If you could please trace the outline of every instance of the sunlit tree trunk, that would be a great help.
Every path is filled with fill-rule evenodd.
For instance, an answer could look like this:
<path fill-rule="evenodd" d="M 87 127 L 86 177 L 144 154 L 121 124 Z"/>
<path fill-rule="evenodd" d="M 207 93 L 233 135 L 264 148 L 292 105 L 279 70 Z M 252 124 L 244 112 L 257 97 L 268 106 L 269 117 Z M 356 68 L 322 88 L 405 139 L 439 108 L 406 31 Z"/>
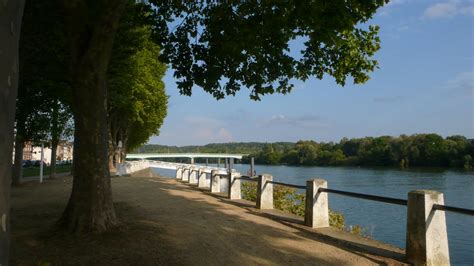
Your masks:
<path fill-rule="evenodd" d="M 52 116 L 51 123 L 52 121 L 51 128 L 51 148 L 50 169 L 50 179 L 54 179 L 56 175 L 56 166 L 57 148 L 58 146 L 61 133 L 59 128 L 58 121 L 59 104 L 56 100 L 53 105 Z"/>
<path fill-rule="evenodd" d="M 113 142 L 113 138 L 109 139 L 109 144 L 108 159 L 109 171 L 111 172 L 115 172 L 116 170 L 115 159 L 115 155 L 116 151 L 115 150 L 115 146 Z"/>
<path fill-rule="evenodd" d="M 0 5 L 0 52 L 0 91 L 0 183 L 0 265 L 8 265 L 9 257 L 10 210 L 10 194 L 12 167 L 13 131 L 15 116 L 15 100 L 17 96 L 18 80 L 18 70 L 19 62 L 18 57 L 19 45 L 19 41 L 24 4 L 25 0 L 18 0 L 14 1 L 3 1 Z"/>
<path fill-rule="evenodd" d="M 13 169 L 12 178 L 12 183 L 13 185 L 17 185 L 21 184 L 22 174 L 22 164 L 24 144 L 24 140 L 22 136 L 21 135 L 17 133 L 15 139 L 15 152 Z"/>
<path fill-rule="evenodd" d="M 52 139 L 51 144 L 51 149 L 50 168 L 50 179 L 54 179 L 56 176 L 56 171 L 57 153 L 57 148 L 59 143 L 59 139 Z"/>

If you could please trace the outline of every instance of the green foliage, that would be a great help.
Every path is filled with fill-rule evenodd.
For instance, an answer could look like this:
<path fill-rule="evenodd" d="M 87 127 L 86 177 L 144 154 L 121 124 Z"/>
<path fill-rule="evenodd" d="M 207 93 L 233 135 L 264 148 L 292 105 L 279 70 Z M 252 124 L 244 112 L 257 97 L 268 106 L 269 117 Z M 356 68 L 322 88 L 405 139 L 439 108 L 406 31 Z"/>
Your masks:
<path fill-rule="evenodd" d="M 305 80 L 312 76 L 321 80 L 325 74 L 334 77 L 338 84 L 344 85 L 348 76 L 355 83 L 365 83 L 369 78 L 368 74 L 377 68 L 378 62 L 372 58 L 380 46 L 377 26 L 363 26 L 375 13 L 377 9 L 385 4 L 386 0 L 369 1 L 363 0 L 334 1 L 163 1 L 150 0 L 155 21 L 154 36 L 164 49 L 162 58 L 174 68 L 180 92 L 185 95 L 191 95 L 193 86 L 198 85 L 218 99 L 233 95 L 243 87 L 250 89 L 250 99 L 259 100 L 262 95 L 276 93 L 289 93 L 294 86 L 292 81 L 296 79 Z M 300 51 L 292 51 L 289 43 L 296 39 L 302 39 L 305 47 Z"/>
<path fill-rule="evenodd" d="M 134 150 L 134 152 L 147 153 L 175 153 L 186 152 L 217 153 L 241 153 L 246 154 L 257 153 L 261 151 L 266 146 L 270 145 L 267 143 L 249 142 L 245 143 L 241 142 L 237 142 L 235 143 L 213 143 L 201 146 L 191 145 L 193 146 L 184 146 L 180 147 L 176 146 L 169 146 L 153 144 L 148 144 L 140 147 Z M 274 152 L 281 153 L 294 146 L 294 143 L 288 142 L 278 142 L 270 144 Z"/>
<path fill-rule="evenodd" d="M 465 155 L 463 158 L 463 167 L 466 169 L 470 169 L 474 166 L 472 156 L 470 155 Z"/>
<path fill-rule="evenodd" d="M 241 185 L 241 191 L 242 197 L 243 199 L 255 202 L 257 199 L 257 183 L 255 182 L 247 182 L 243 181 Z"/>
<path fill-rule="evenodd" d="M 238 143 L 210 144 L 202 146 L 194 146 L 174 147 L 155 145 L 146 145 L 139 148 L 134 152 L 159 152 L 163 153 L 170 152 L 177 153 L 181 152 L 240 153 L 250 155 L 242 159 L 243 163 L 249 163 L 250 157 L 254 157 L 257 164 L 276 164 L 330 166 L 376 166 L 411 167 L 463 167 L 470 170 L 474 165 L 474 141 L 461 136 L 451 136 L 444 139 L 436 134 L 418 134 L 410 136 L 402 135 L 398 137 L 383 136 L 379 137 L 370 137 L 355 139 L 344 138 L 338 143 L 329 142 L 329 143 L 310 141 L 299 141 L 295 143 L 284 142 L 272 143 Z"/>
<path fill-rule="evenodd" d="M 150 136 L 159 134 L 159 130 L 167 113 L 167 98 L 162 79 L 166 71 L 166 65 L 159 61 L 160 49 L 151 39 L 151 26 L 145 24 L 139 18 L 146 15 L 142 9 L 132 4 L 127 10 L 126 15 L 122 20 L 117 33 L 109 66 L 108 77 L 109 94 L 108 99 L 108 105 L 110 124 L 110 129 L 113 141 L 117 143 L 121 139 L 127 149 L 132 149 L 147 142 Z"/>
<path fill-rule="evenodd" d="M 278 185 L 273 185 L 274 190 L 273 194 L 274 202 L 275 209 L 278 209 L 288 213 L 294 214 L 299 216 L 304 217 L 305 211 L 305 194 L 298 193 L 296 189 Z M 242 198 L 251 201 L 256 201 L 257 191 L 257 182 L 243 182 L 241 188 Z M 345 229 L 345 223 L 343 214 L 329 210 L 329 220 L 330 226 L 337 228 L 341 230 Z"/>
<path fill-rule="evenodd" d="M 58 139 L 63 135 L 70 136 L 71 132 L 66 130 L 71 121 L 71 111 L 69 106 L 71 101 L 71 90 L 67 79 L 68 73 L 67 65 L 69 61 L 63 23 L 60 8 L 53 2 L 44 0 L 28 1 L 25 5 L 20 43 L 20 76 L 17 103 L 16 122 L 16 132 L 25 141 L 45 141 L 49 139 Z"/>

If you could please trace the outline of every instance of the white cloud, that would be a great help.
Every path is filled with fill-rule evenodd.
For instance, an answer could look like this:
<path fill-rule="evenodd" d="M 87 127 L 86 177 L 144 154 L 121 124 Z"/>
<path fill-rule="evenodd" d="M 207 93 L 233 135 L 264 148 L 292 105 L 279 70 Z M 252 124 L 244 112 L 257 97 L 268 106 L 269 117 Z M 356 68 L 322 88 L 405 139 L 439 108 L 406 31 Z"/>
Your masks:
<path fill-rule="evenodd" d="M 389 15 L 390 11 L 393 7 L 401 5 L 412 1 L 409 0 L 392 0 L 385 5 L 376 13 L 381 16 L 385 16 Z"/>
<path fill-rule="evenodd" d="M 261 124 L 260 126 L 288 126 L 308 129 L 313 128 L 318 128 L 327 127 L 327 124 L 321 122 L 321 118 L 319 116 L 308 114 L 310 115 L 291 116 L 287 116 L 283 114 L 279 114 L 271 116 L 271 118 Z"/>
<path fill-rule="evenodd" d="M 220 141 L 225 142 L 229 142 L 233 141 L 233 136 L 231 132 L 227 129 L 225 128 L 220 128 L 217 133 L 217 139 Z"/>
<path fill-rule="evenodd" d="M 234 140 L 233 136 L 230 130 L 225 127 L 225 122 L 211 117 L 203 116 L 189 116 L 184 118 L 182 126 L 183 131 L 186 132 L 186 137 L 190 143 L 208 143 L 229 142 Z"/>
<path fill-rule="evenodd" d="M 464 95 L 473 95 L 474 91 L 474 71 L 468 71 L 466 72 L 462 72 L 457 75 L 452 79 L 447 82 L 446 88 L 455 92 L 459 92 L 463 94 Z"/>
<path fill-rule="evenodd" d="M 465 15 L 474 16 L 474 1 L 466 1 L 452 0 L 450 1 L 440 2 L 432 5 L 425 9 L 422 17 L 426 19 L 432 19 L 451 18 L 458 15 Z"/>

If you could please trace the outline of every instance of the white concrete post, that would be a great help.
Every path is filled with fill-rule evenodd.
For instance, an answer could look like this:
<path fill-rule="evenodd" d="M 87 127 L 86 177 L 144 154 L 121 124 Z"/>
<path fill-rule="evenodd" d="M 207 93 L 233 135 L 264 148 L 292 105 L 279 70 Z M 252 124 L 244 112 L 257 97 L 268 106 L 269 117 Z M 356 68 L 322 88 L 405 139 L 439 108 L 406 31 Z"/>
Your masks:
<path fill-rule="evenodd" d="M 182 167 L 178 167 L 176 170 L 176 179 L 182 179 L 183 168 Z"/>
<path fill-rule="evenodd" d="M 190 169 L 189 167 L 185 167 L 183 168 L 182 177 L 182 181 L 189 182 L 189 175 Z"/>
<path fill-rule="evenodd" d="M 433 209 L 434 204 L 444 205 L 444 198 L 442 193 L 436 191 L 426 190 L 416 190 L 408 193 L 407 218 L 406 256 L 408 262 L 417 265 L 449 265 L 450 263 L 445 212 Z"/>
<path fill-rule="evenodd" d="M 229 181 L 229 186 L 228 193 L 229 199 L 233 200 L 236 199 L 241 199 L 241 180 L 237 178 L 242 176 L 241 175 L 241 174 L 237 172 L 231 172 L 228 179 Z"/>
<path fill-rule="evenodd" d="M 315 179 L 311 180 L 307 180 L 306 185 L 306 191 L 305 214 L 305 225 L 315 228 L 328 227 L 329 225 L 329 216 L 328 201 L 328 197 L 327 193 L 319 192 L 319 188 L 327 188 L 327 181 L 322 179 Z"/>
<path fill-rule="evenodd" d="M 268 182 L 268 181 L 272 181 L 272 176 L 267 174 L 262 174 L 264 175 L 259 175 L 258 179 L 257 194 L 257 208 L 260 209 L 273 209 L 273 184 L 269 183 Z"/>
<path fill-rule="evenodd" d="M 200 169 L 198 173 L 198 187 L 208 187 L 207 181 L 206 178 L 206 173 L 204 169 Z"/>
<path fill-rule="evenodd" d="M 217 173 L 220 171 L 218 170 L 212 170 L 211 173 L 211 180 L 210 189 L 211 193 L 215 193 L 220 192 L 220 177 Z"/>
<path fill-rule="evenodd" d="M 193 167 L 191 169 L 190 167 L 189 178 L 189 183 L 193 184 L 197 184 L 197 169 Z"/>

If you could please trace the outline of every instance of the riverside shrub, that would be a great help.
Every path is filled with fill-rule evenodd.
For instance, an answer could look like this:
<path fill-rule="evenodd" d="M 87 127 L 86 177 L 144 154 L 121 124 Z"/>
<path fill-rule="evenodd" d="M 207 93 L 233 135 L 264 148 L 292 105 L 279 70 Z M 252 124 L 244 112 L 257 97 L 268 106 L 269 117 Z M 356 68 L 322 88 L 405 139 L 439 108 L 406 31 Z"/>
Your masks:
<path fill-rule="evenodd" d="M 305 209 L 305 194 L 298 193 L 296 189 L 278 185 L 274 185 L 273 195 L 274 201 L 274 207 L 282 211 L 304 217 Z M 242 198 L 251 201 L 256 201 L 257 195 L 257 182 L 242 182 Z M 341 230 L 345 230 L 345 220 L 343 214 L 330 210 L 329 211 L 329 220 L 330 226 L 334 227 Z"/>

